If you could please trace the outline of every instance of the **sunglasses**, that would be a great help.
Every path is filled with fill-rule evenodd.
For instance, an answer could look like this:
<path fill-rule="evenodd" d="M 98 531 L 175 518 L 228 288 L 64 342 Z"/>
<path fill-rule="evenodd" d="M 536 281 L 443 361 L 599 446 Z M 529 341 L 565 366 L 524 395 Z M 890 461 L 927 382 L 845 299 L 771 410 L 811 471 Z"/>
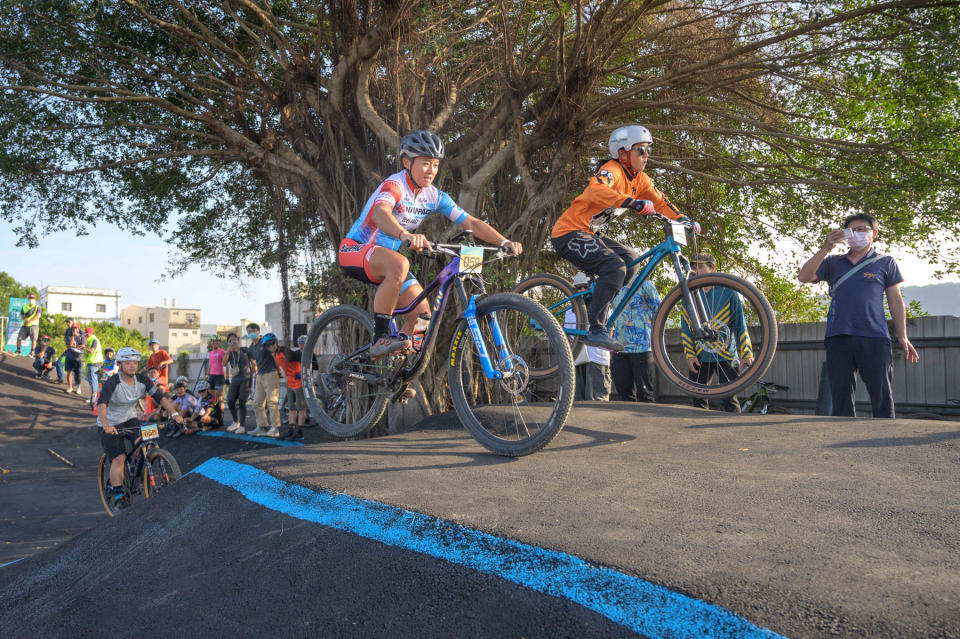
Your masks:
<path fill-rule="evenodd" d="M 637 153 L 642 157 L 646 157 L 650 156 L 651 151 L 651 147 L 647 146 L 636 145 L 630 149 Z"/>

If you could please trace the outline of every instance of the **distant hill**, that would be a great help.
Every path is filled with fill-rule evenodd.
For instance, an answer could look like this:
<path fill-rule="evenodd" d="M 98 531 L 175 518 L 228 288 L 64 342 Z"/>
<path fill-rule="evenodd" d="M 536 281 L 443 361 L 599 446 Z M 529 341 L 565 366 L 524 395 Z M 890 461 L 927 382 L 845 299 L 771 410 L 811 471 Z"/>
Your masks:
<path fill-rule="evenodd" d="M 905 301 L 917 300 L 925 312 L 932 316 L 943 315 L 960 316 L 960 282 L 953 282 L 922 286 L 910 286 L 901 288 Z"/>

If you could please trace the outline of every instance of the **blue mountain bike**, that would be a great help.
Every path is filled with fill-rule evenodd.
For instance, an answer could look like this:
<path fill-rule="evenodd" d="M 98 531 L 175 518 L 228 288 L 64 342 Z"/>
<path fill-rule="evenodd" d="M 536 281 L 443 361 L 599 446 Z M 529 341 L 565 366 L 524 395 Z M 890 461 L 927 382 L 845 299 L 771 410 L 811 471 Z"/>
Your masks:
<path fill-rule="evenodd" d="M 666 378 L 689 395 L 704 398 L 722 398 L 731 396 L 749 386 L 766 371 L 775 354 L 777 339 L 776 317 L 766 298 L 751 283 L 731 274 L 714 272 L 698 275 L 694 274 L 682 252 L 693 225 L 674 222 L 658 214 L 653 214 L 662 224 L 665 240 L 630 263 L 630 268 L 643 264 L 613 307 L 605 326 L 611 330 L 624 309 L 663 260 L 670 260 L 679 284 L 663 298 L 651 327 L 651 349 L 656 364 Z M 594 289 L 593 281 L 586 289 L 578 290 L 565 278 L 551 274 L 537 274 L 523 280 L 514 288 L 514 292 L 535 299 L 548 309 L 564 327 L 575 360 L 583 346 L 582 340 L 588 331 L 587 308 Z M 532 377 L 554 374 L 550 368 L 530 370 Z"/>

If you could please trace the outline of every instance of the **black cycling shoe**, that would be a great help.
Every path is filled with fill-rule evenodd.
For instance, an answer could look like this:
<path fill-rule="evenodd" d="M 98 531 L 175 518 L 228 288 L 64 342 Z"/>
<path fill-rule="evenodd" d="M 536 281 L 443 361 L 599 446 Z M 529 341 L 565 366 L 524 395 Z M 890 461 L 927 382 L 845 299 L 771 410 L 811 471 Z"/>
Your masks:
<path fill-rule="evenodd" d="M 292 427 L 288 427 L 284 432 L 279 438 L 283 440 L 292 440 L 295 432 Z"/>
<path fill-rule="evenodd" d="M 289 438 L 290 441 L 299 441 L 304 439 L 304 435 L 302 431 L 303 430 L 297 429 Z"/>
<path fill-rule="evenodd" d="M 586 345 L 615 352 L 619 352 L 624 350 L 624 344 L 616 340 L 604 329 L 590 329 L 582 342 Z"/>

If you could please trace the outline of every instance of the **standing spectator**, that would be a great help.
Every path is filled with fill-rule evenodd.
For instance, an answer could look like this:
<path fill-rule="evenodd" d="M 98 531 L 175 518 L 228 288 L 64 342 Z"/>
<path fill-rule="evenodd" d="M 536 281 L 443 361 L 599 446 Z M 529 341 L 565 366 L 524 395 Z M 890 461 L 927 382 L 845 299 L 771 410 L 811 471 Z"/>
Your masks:
<path fill-rule="evenodd" d="M 220 347 L 221 341 L 219 336 L 214 336 L 209 342 L 208 348 L 209 376 L 208 380 L 212 394 L 216 396 L 217 400 L 219 401 L 225 381 L 224 362 L 228 353 Z"/>
<path fill-rule="evenodd" d="M 27 297 L 29 302 L 21 308 L 21 316 L 23 323 L 18 332 L 15 355 L 19 356 L 21 352 L 21 343 L 23 339 L 31 339 L 31 350 L 36 349 L 40 345 L 39 340 L 39 325 L 42 312 L 42 307 L 36 303 L 37 297 L 34 293 L 29 293 Z"/>
<path fill-rule="evenodd" d="M 50 344 L 50 336 L 44 335 L 34 351 L 35 358 L 33 363 L 33 367 L 37 372 L 36 378 L 39 379 L 43 378 L 48 380 L 49 371 L 55 368 L 58 376 L 58 383 L 62 382 L 63 378 L 63 370 L 56 355 L 55 349 Z"/>
<path fill-rule="evenodd" d="M 151 354 L 148 359 L 147 368 L 153 367 L 158 369 L 159 379 L 165 386 L 169 386 L 168 375 L 168 366 L 174 363 L 174 361 L 168 352 L 160 348 L 159 342 L 155 339 L 150 338 L 148 345 L 151 350 Z"/>
<path fill-rule="evenodd" d="M 903 278 L 894 257 L 877 255 L 872 245 L 878 234 L 878 220 L 869 214 L 857 214 L 846 217 L 842 230 L 828 232 L 822 247 L 800 269 L 798 280 L 804 283 L 828 282 L 831 300 L 828 312 L 825 342 L 827 370 L 833 403 L 832 415 L 856 417 L 855 398 L 857 371 L 866 386 L 871 400 L 873 418 L 895 418 L 892 390 L 892 354 L 883 301 L 885 294 L 892 320 L 907 361 L 917 364 L 919 355 L 907 336 L 905 307 L 900 289 Z M 845 240 L 851 249 L 845 254 L 828 256 L 834 247 Z"/>
<path fill-rule="evenodd" d="M 86 343 L 84 347 L 84 352 L 83 361 L 86 365 L 86 373 L 88 385 L 90 386 L 90 397 L 89 402 L 91 409 L 97 405 L 96 400 L 99 389 L 99 377 L 98 372 L 104 360 L 103 348 L 99 338 L 96 337 L 94 328 L 90 326 L 86 328 Z"/>
<path fill-rule="evenodd" d="M 287 392 L 285 403 L 289 411 L 288 418 L 289 427 L 281 438 L 288 440 L 300 440 L 304 438 L 302 430 L 306 419 L 306 403 L 301 380 L 301 349 L 306 340 L 306 335 L 297 339 L 299 348 L 295 350 L 288 347 L 281 348 L 276 357 L 278 365 L 284 372 L 287 382 Z"/>
<path fill-rule="evenodd" d="M 681 319 L 681 338 L 691 380 L 700 384 L 709 384 L 715 374 L 724 384 L 739 377 L 739 365 L 750 366 L 754 363 L 752 347 L 740 298 L 732 289 L 721 286 L 713 286 L 702 289 L 703 301 L 710 322 L 716 325 L 725 324 L 729 327 L 730 339 L 723 349 L 716 352 L 704 350 L 702 344 L 692 338 L 687 322 Z M 699 275 L 717 271 L 714 256 L 707 254 L 699 254 L 691 260 L 692 269 Z M 740 412 L 739 398 L 733 396 L 722 400 L 723 409 L 729 412 Z M 709 409 L 708 399 L 694 399 L 694 406 Z"/>
<path fill-rule="evenodd" d="M 226 431 L 241 434 L 246 432 L 244 426 L 246 419 L 246 404 L 249 394 L 250 364 L 247 349 L 241 347 L 239 339 L 236 334 L 231 333 L 228 337 L 228 346 L 227 363 L 225 369 L 228 386 L 227 403 L 233 422 L 227 427 Z"/>
<path fill-rule="evenodd" d="M 246 328 L 247 332 L 246 336 L 251 342 L 248 348 L 248 356 L 251 370 L 250 387 L 250 394 L 249 399 L 252 400 L 254 395 L 257 378 L 257 361 L 260 355 L 262 348 L 259 326 L 255 323 L 249 323 Z"/>
<path fill-rule="evenodd" d="M 283 372 L 279 370 L 275 358 L 278 346 L 276 335 L 267 332 L 260 340 L 256 363 L 257 371 L 254 394 L 254 408 L 257 426 L 250 434 L 256 436 L 264 436 L 279 438 L 280 415 L 278 403 L 278 395 L 279 379 Z M 270 413 L 270 426 L 268 429 L 267 414 L 268 409 Z"/>
<path fill-rule="evenodd" d="M 605 348 L 589 346 L 585 345 L 575 361 L 575 371 L 576 375 L 574 401 L 592 400 L 603 401 L 608 401 L 611 387 L 610 358 L 610 351 Z M 590 279 L 584 272 L 578 272 L 573 279 L 574 288 L 579 292 L 587 289 L 590 285 Z M 576 327 L 576 319 L 572 309 L 568 309 L 565 314 L 565 327 Z M 609 305 L 605 313 L 609 316 Z"/>
<path fill-rule="evenodd" d="M 654 402 L 655 398 L 650 373 L 650 357 L 652 324 L 661 301 L 658 291 L 650 281 L 645 281 L 614 322 L 614 338 L 625 345 L 624 351 L 611 355 L 611 373 L 617 392 L 624 401 Z M 613 303 L 613 308 L 617 307 L 628 290 L 626 285 L 618 294 Z"/>
<path fill-rule="evenodd" d="M 79 323 L 75 321 L 70 321 L 64 337 L 66 347 L 64 364 L 65 364 L 67 388 L 63 392 L 70 393 L 74 392 L 78 395 L 81 395 L 81 374 L 83 351 L 83 347 L 85 343 L 85 339 L 79 328 Z"/>

